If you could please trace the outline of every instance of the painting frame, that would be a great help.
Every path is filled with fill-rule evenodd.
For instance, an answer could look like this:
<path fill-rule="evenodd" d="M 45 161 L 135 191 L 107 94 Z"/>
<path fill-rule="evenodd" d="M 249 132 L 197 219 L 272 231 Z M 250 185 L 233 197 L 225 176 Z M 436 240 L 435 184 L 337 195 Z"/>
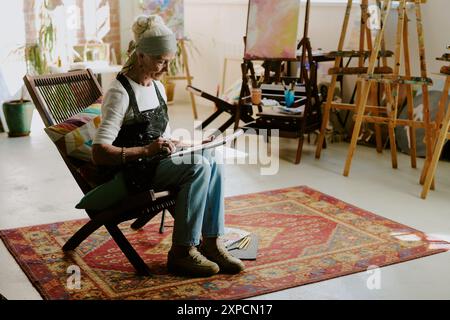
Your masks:
<path fill-rule="evenodd" d="M 268 27 L 263 24 L 267 21 L 264 16 L 264 5 L 274 5 L 274 2 L 269 0 L 249 0 L 248 7 L 244 55 L 244 60 L 273 60 L 294 61 L 298 59 L 297 54 L 298 40 L 298 31 L 300 20 L 300 10 L 301 0 L 290 0 L 282 2 L 283 7 L 282 14 L 277 17 L 271 19 L 275 22 L 282 21 L 290 21 L 274 29 L 272 25 Z M 275 46 L 271 45 L 269 50 L 267 44 L 268 40 L 278 39 Z M 264 37 L 258 37 L 258 33 L 262 28 Z M 258 9 L 262 9 L 263 13 L 255 13 Z M 273 32 L 266 32 L 271 28 Z M 276 5 L 280 6 L 280 2 L 277 2 Z"/>

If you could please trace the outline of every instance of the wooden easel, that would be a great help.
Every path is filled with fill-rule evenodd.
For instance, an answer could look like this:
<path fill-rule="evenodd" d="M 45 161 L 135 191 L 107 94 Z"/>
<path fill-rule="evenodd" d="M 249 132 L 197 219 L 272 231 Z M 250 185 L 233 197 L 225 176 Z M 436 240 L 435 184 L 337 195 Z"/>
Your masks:
<path fill-rule="evenodd" d="M 447 104 L 448 96 L 450 88 L 450 64 L 447 68 L 443 67 L 440 74 L 446 77 L 445 84 L 441 99 L 439 103 L 439 109 L 436 118 L 436 127 L 439 129 L 437 139 L 433 149 L 433 154 L 429 165 L 425 164 L 423 169 L 425 177 L 424 183 L 421 195 L 421 198 L 425 199 L 429 191 L 432 186 L 439 159 L 446 141 L 450 139 L 450 134 L 449 130 L 450 126 L 450 103 Z M 450 58 L 449 54 L 444 54 L 439 60 L 450 62 Z M 445 111 L 446 104 L 447 106 Z"/>
<path fill-rule="evenodd" d="M 185 45 L 185 39 L 179 39 L 178 41 L 181 49 L 181 53 L 183 61 L 183 74 L 179 76 L 167 76 L 168 81 L 169 80 L 187 80 L 188 86 L 191 86 L 193 78 L 190 73 L 190 70 L 188 61 L 188 57 Z M 193 114 L 195 119 L 198 119 L 198 114 L 197 112 L 195 98 L 193 93 L 189 93 L 190 95 L 191 102 Z"/>
<path fill-rule="evenodd" d="M 368 68 L 365 64 L 373 49 L 372 38 L 372 34 L 370 29 L 367 24 L 369 16 L 368 9 L 369 0 L 361 0 L 361 21 L 359 35 L 359 50 L 344 51 L 344 46 L 353 3 L 353 0 L 348 0 L 341 33 L 337 51 L 331 52 L 327 55 L 335 58 L 335 63 L 334 67 L 328 71 L 332 76 L 323 115 L 322 123 L 316 149 L 316 158 L 319 160 L 325 138 L 325 132 L 329 121 L 331 109 L 356 111 L 357 103 L 339 103 L 333 102 L 335 89 L 339 76 L 356 75 L 367 73 Z M 382 40 L 382 49 L 376 59 L 382 58 L 382 67 L 375 68 L 374 72 L 378 74 L 388 74 L 394 72 L 388 65 L 387 58 L 392 56 L 393 52 L 385 50 L 384 40 Z M 376 146 L 377 152 L 381 153 L 383 148 L 380 125 L 376 122 L 375 127 Z M 344 58 L 349 58 L 348 64 L 352 58 L 358 58 L 358 67 L 341 67 Z M 378 100 L 378 93 L 376 88 L 372 88 L 370 95 L 370 104 L 375 105 Z M 369 107 L 371 113 L 377 115 L 385 110 L 380 107 Z M 357 102 L 361 94 L 361 86 L 357 85 L 356 90 L 356 100 Z M 378 7 L 381 7 L 380 0 L 377 0 Z"/>
<path fill-rule="evenodd" d="M 308 36 L 309 28 L 310 6 L 310 0 L 307 0 L 305 12 L 304 30 L 304 34 L 302 39 L 297 46 L 297 50 L 301 50 L 301 56 L 294 60 L 297 61 L 300 59 L 300 77 L 282 77 L 282 62 L 289 61 L 282 59 L 265 60 L 266 67 L 265 68 L 264 83 L 268 84 L 275 83 L 281 83 L 282 78 L 290 83 L 300 84 L 304 86 L 306 95 L 305 109 L 302 115 L 286 115 L 268 111 L 263 112 L 262 107 L 258 105 L 259 112 L 254 123 L 245 126 L 243 129 L 256 129 L 258 134 L 261 129 L 268 129 L 267 134 L 270 134 L 270 129 L 279 129 L 279 137 L 293 138 L 298 139 L 298 143 L 296 155 L 295 164 L 300 163 L 304 139 L 304 134 L 313 132 L 320 127 L 321 121 L 320 102 L 317 85 L 317 65 L 313 57 L 311 44 Z M 257 81 L 252 61 L 245 59 L 241 66 L 242 72 L 242 84 L 238 107 L 236 111 L 234 130 L 238 129 L 242 110 L 247 110 L 250 96 L 249 79 L 254 83 Z M 271 77 L 271 70 L 276 73 Z M 267 140 L 271 137 L 267 135 Z M 293 107 L 299 106 L 295 104 Z"/>
<path fill-rule="evenodd" d="M 433 125 L 430 120 L 428 86 L 432 84 L 432 80 L 427 77 L 423 31 L 421 12 L 421 4 L 427 0 L 399 0 L 396 40 L 394 72 L 390 74 L 375 74 L 375 67 L 376 61 L 381 51 L 387 19 L 391 8 L 392 0 L 383 0 L 382 17 L 382 28 L 378 34 L 371 54 L 367 73 L 359 77 L 358 84 L 361 88 L 361 94 L 357 102 L 357 112 L 351 141 L 344 169 L 344 176 L 348 176 L 353 156 L 363 121 L 371 123 L 385 124 L 388 126 L 393 169 L 398 167 L 394 127 L 399 126 L 409 126 L 411 135 L 411 161 L 412 167 L 416 167 L 414 150 L 415 142 L 415 129 L 420 127 L 425 128 L 426 157 L 431 160 L 432 152 L 432 129 Z M 406 12 L 406 2 L 412 3 L 415 7 L 421 71 L 420 77 L 411 77 L 410 59 L 408 37 L 408 18 Z M 388 105 L 387 116 L 374 116 L 365 114 L 366 110 L 373 108 L 367 105 L 371 87 L 375 82 L 385 84 Z M 423 94 L 424 121 L 413 120 L 413 104 L 412 85 L 421 85 Z M 399 85 L 404 85 L 406 89 L 409 120 L 397 119 L 399 102 Z M 405 75 L 400 75 L 400 65 L 402 48 L 404 53 Z"/>

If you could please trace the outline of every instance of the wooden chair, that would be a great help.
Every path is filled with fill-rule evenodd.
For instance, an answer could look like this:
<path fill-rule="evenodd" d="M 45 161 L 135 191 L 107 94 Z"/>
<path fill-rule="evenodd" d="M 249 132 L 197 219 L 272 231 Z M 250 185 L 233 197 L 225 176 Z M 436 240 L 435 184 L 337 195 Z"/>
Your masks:
<path fill-rule="evenodd" d="M 172 210 L 175 204 L 175 192 L 170 191 L 155 192 L 151 190 L 139 194 L 130 196 L 118 204 L 103 211 L 86 210 L 90 220 L 67 241 L 63 247 L 64 251 L 74 250 L 83 241 L 100 227 L 105 226 L 113 239 L 139 274 L 150 275 L 149 268 L 131 245 L 117 225 L 123 222 L 135 219 L 131 227 L 136 230 L 142 227 L 162 210 L 163 215 L 159 232 L 163 232 L 165 209 Z M 24 81 L 34 103 L 46 127 L 58 124 L 77 114 L 98 100 L 102 95 L 102 90 L 92 71 L 88 70 L 41 76 L 25 76 Z M 84 194 L 106 181 L 101 177 L 93 164 L 69 157 L 60 152 L 63 159 Z"/>

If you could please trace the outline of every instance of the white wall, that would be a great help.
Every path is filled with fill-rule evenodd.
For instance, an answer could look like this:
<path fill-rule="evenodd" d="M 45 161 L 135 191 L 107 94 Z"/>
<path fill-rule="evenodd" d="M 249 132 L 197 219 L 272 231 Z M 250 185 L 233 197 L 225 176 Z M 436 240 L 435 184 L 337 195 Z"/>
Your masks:
<path fill-rule="evenodd" d="M 5 84 L 8 92 L 1 92 L 0 97 L 17 94 L 22 84 L 22 78 L 25 74 L 25 64 L 22 60 L 23 53 L 20 50 L 17 54 L 13 53 L 25 44 L 25 24 L 23 18 L 23 5 L 22 1 L 15 1 L 13 2 L 9 2 L 0 12 L 0 29 L 3 30 L 0 45 L 0 71 L 3 75 L 6 82 Z"/>
<path fill-rule="evenodd" d="M 200 53 L 195 52 L 190 58 L 191 73 L 194 77 L 194 85 L 209 92 L 215 93 L 217 87 L 222 81 L 224 58 L 231 58 L 241 59 L 244 51 L 243 40 L 247 22 L 248 0 L 185 0 L 185 32 Z M 310 37 L 314 48 L 333 49 L 338 40 L 339 33 L 329 31 L 340 29 L 341 25 L 340 19 L 335 18 L 343 11 L 344 7 L 338 4 L 332 4 L 328 6 L 318 4 L 313 6 L 311 16 Z M 122 51 L 125 51 L 131 38 L 131 26 L 135 17 L 140 13 L 137 0 L 121 0 L 121 27 Z M 228 62 L 226 87 L 236 80 L 240 78 L 240 62 L 232 60 Z M 302 20 L 299 27 L 303 28 Z M 185 85 L 182 81 L 180 85 Z"/>
<path fill-rule="evenodd" d="M 441 56 L 446 50 L 447 44 L 450 44 L 450 20 L 449 16 L 450 10 L 450 0 L 433 0 L 422 6 L 422 18 L 424 29 L 424 36 L 428 76 L 436 80 L 441 80 L 441 77 L 435 75 L 440 69 L 443 63 L 435 59 Z M 409 25 L 409 41 L 414 75 L 420 75 L 420 70 L 417 33 L 415 19 L 415 11 L 410 9 L 408 15 L 411 21 Z M 394 18 L 396 15 L 392 11 L 391 19 L 388 25 L 388 46 L 394 51 L 394 41 L 396 22 Z"/>
<path fill-rule="evenodd" d="M 2 4 L 2 10 L 0 10 L 0 29 L 2 33 L 0 40 L 0 105 L 7 100 L 20 97 L 20 93 L 23 82 L 22 78 L 26 72 L 25 64 L 20 54 L 13 54 L 17 49 L 25 44 L 25 24 L 23 18 L 23 5 L 22 1 L 8 1 L 8 4 Z M 1 109 L 0 116 L 4 128 L 6 129 L 6 123 L 3 116 L 3 112 Z"/>
<path fill-rule="evenodd" d="M 217 86 L 222 80 L 224 57 L 234 57 L 240 59 L 243 55 L 243 37 L 245 33 L 248 5 L 248 0 L 185 0 L 185 33 L 193 42 L 200 52 L 190 57 L 191 72 L 194 77 L 194 85 L 211 93 L 215 93 Z M 450 5 L 450 0 L 433 0 L 423 6 L 423 16 L 427 54 L 426 53 L 429 74 L 439 71 L 440 65 L 434 58 L 443 54 L 446 44 L 449 43 L 450 20 L 448 16 Z M 310 27 L 310 37 L 313 49 L 336 50 L 342 25 L 345 5 L 334 3 L 313 3 L 311 8 Z M 131 26 L 134 19 L 139 13 L 138 0 L 121 0 L 122 51 L 126 50 L 128 42 L 131 38 Z M 410 42 L 413 59 L 413 70 L 417 73 L 419 69 L 416 37 L 415 32 L 415 24 L 411 22 Z M 240 67 L 238 61 L 230 61 L 227 73 L 227 85 L 240 77 Z M 355 5 L 351 23 L 349 27 L 349 38 L 354 38 L 359 28 L 359 6 Z M 387 38 L 388 48 L 392 50 L 395 33 L 395 11 L 393 11 L 388 25 Z M 300 22 L 302 30 L 303 22 L 304 2 L 301 9 Z M 184 86 L 186 82 L 181 82 L 179 86 Z M 348 43 L 354 42 L 349 39 Z"/>

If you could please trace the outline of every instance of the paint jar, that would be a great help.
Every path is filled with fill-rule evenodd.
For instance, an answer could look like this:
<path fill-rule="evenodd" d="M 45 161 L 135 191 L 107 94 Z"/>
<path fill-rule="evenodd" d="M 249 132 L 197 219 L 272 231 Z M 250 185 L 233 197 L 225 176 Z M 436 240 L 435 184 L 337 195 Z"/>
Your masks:
<path fill-rule="evenodd" d="M 252 104 L 257 105 L 261 104 L 262 95 L 262 91 L 261 88 L 252 88 L 251 91 L 251 98 Z"/>
<path fill-rule="evenodd" d="M 285 96 L 285 103 L 286 107 L 291 107 L 294 103 L 295 99 L 295 95 L 293 90 L 285 90 L 284 94 Z"/>

